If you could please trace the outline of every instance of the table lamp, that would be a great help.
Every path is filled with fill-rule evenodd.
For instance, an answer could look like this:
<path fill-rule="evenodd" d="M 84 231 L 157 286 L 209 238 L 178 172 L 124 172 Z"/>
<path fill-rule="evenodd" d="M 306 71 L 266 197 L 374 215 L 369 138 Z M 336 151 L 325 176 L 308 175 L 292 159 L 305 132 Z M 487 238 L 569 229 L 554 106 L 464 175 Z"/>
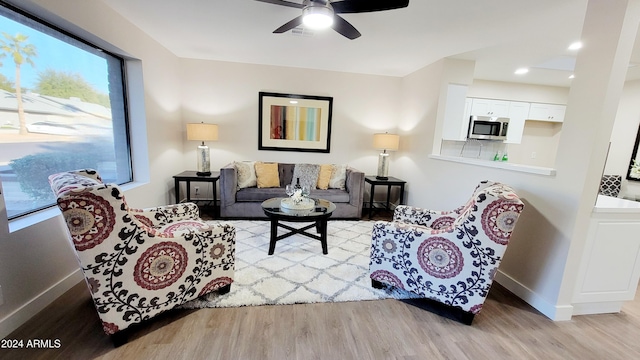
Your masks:
<path fill-rule="evenodd" d="M 189 140 L 202 141 L 202 144 L 198 146 L 197 153 L 197 176 L 207 176 L 211 175 L 210 166 L 210 154 L 209 147 L 203 142 L 208 141 L 218 141 L 218 125 L 201 123 L 189 123 L 187 126 L 187 139 Z"/>
<path fill-rule="evenodd" d="M 394 151 L 398 150 L 399 146 L 399 135 L 394 134 L 382 133 L 374 133 L 373 144 L 375 149 L 380 150 L 384 150 L 379 155 L 377 174 L 376 178 L 380 180 L 388 180 L 388 170 L 389 164 L 388 159 L 389 153 L 388 155 L 387 151 Z"/>

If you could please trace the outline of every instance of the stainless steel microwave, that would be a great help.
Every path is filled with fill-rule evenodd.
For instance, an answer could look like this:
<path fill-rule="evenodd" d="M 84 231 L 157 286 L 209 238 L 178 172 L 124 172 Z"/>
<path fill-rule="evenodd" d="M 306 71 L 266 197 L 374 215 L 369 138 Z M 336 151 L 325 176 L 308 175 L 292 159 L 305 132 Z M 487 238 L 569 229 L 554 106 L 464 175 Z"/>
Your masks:
<path fill-rule="evenodd" d="M 468 139 L 498 140 L 505 140 L 507 137 L 509 118 L 481 116 L 471 116 L 470 121 L 468 135 Z"/>

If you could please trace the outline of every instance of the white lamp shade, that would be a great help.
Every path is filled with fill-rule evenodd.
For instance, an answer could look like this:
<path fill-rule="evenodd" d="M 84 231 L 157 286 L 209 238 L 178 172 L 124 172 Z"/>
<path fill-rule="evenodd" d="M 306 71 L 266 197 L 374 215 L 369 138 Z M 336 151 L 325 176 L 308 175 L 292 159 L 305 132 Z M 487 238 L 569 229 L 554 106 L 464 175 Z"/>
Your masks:
<path fill-rule="evenodd" d="M 218 125 L 214 124 L 196 123 L 188 123 L 187 126 L 187 140 L 206 141 L 218 141 Z"/>
<path fill-rule="evenodd" d="M 399 147 L 399 135 L 394 134 L 382 133 L 374 134 L 373 143 L 374 148 L 380 150 L 396 151 Z"/>

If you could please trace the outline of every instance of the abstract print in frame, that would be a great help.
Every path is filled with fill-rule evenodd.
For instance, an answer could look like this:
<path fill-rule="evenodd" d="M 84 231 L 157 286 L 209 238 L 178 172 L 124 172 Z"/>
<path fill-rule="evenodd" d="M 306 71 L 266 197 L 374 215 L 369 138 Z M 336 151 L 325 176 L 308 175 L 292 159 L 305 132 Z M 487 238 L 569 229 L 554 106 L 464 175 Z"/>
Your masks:
<path fill-rule="evenodd" d="M 259 150 L 275 150 L 288 151 L 319 152 L 330 153 L 330 145 L 332 106 L 333 98 L 329 97 L 302 95 L 259 92 Z"/>

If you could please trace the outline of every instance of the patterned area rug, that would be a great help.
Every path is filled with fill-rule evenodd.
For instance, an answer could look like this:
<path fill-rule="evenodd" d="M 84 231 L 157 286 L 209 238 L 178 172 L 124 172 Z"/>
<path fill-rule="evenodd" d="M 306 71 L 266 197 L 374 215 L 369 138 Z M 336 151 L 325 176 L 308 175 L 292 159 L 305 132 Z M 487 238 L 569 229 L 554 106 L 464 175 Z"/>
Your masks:
<path fill-rule="evenodd" d="M 395 293 L 390 290 L 372 289 L 368 271 L 371 236 L 373 221 L 328 221 L 328 255 L 323 255 L 320 242 L 301 235 L 295 235 L 277 242 L 274 255 L 267 255 L 269 243 L 270 226 L 268 221 L 227 221 L 236 227 L 236 264 L 235 277 L 229 293 L 221 296 L 215 292 L 184 304 L 181 308 L 227 307 L 284 304 L 355 301 L 391 298 L 407 298 L 406 294 Z M 292 227 L 303 227 L 306 223 L 288 223 Z M 279 234 L 285 231 L 279 228 Z"/>

